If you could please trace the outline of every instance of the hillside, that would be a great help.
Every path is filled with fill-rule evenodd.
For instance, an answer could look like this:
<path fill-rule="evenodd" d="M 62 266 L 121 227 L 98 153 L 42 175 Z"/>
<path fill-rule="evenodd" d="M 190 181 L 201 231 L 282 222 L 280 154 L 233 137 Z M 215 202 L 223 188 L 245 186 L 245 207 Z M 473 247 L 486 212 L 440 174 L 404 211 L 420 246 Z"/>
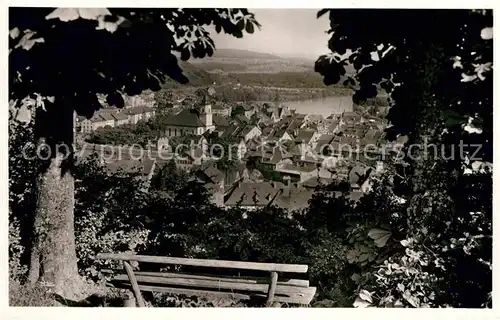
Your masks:
<path fill-rule="evenodd" d="M 189 81 L 188 86 L 194 87 L 207 86 L 214 84 L 238 84 L 252 86 L 277 87 L 300 88 L 325 88 L 320 74 L 314 72 L 314 61 L 297 58 L 282 59 L 276 56 L 270 55 L 277 58 L 269 59 L 256 59 L 242 58 L 252 56 L 253 52 L 241 50 L 223 50 L 224 55 L 231 53 L 240 55 L 234 58 L 218 58 L 192 59 L 187 62 L 179 60 L 179 64 Z M 164 86 L 166 88 L 183 88 L 184 86 L 169 79 Z M 262 53 L 255 53 L 258 55 Z"/>
<path fill-rule="evenodd" d="M 212 84 L 216 81 L 219 80 L 217 76 L 209 73 L 202 68 L 189 62 L 181 61 L 179 58 L 179 65 L 183 71 L 184 75 L 189 79 L 189 86 L 207 86 Z M 165 88 L 182 88 L 182 85 L 169 78 L 164 85 Z"/>
<path fill-rule="evenodd" d="M 198 59 L 190 61 L 209 73 L 223 74 L 228 73 L 267 73 L 290 72 L 308 72 L 313 71 L 314 62 L 296 58 L 284 58 L 273 54 L 233 49 L 217 49 L 213 56 L 202 59 Z"/>

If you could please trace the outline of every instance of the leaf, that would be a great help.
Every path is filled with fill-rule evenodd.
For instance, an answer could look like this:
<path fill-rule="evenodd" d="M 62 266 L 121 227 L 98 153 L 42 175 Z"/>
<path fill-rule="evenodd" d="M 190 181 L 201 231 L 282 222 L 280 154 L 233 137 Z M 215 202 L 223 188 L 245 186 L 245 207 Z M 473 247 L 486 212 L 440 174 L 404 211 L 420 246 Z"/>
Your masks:
<path fill-rule="evenodd" d="M 245 27 L 245 21 L 242 19 L 241 19 L 237 22 L 237 26 L 239 30 L 243 30 Z"/>
<path fill-rule="evenodd" d="M 420 299 L 419 301 L 418 297 L 412 296 L 407 290 L 404 295 L 403 293 L 403 298 L 414 307 L 417 308 L 420 306 Z"/>
<path fill-rule="evenodd" d="M 353 263 L 357 261 L 357 258 L 359 254 L 359 251 L 357 250 L 349 250 L 346 256 L 349 263 Z"/>
<path fill-rule="evenodd" d="M 328 12 L 329 12 L 330 9 L 321 9 L 321 10 L 317 12 L 317 18 L 320 18 L 321 17 Z"/>
<path fill-rule="evenodd" d="M 493 28 L 491 27 L 486 27 L 488 28 L 483 28 L 481 31 L 481 38 L 484 40 L 489 40 L 493 39 Z"/>
<path fill-rule="evenodd" d="M 9 32 L 9 34 L 12 39 L 16 39 L 20 34 L 20 30 L 16 27 L 12 29 Z"/>
<path fill-rule="evenodd" d="M 37 32 L 30 31 L 28 30 L 15 47 L 16 48 L 21 47 L 26 50 L 30 50 L 34 45 L 36 43 L 44 43 L 45 41 L 43 38 L 31 39 L 36 33 Z"/>
<path fill-rule="evenodd" d="M 365 253 L 361 254 L 357 260 L 359 262 L 365 262 L 370 256 L 370 254 L 368 253 Z"/>
<path fill-rule="evenodd" d="M 372 239 L 374 240 L 375 244 L 379 247 L 384 247 L 389 239 L 391 235 L 391 232 L 381 229 L 373 228 L 368 232 L 368 236 Z"/>
<path fill-rule="evenodd" d="M 106 21 L 104 20 L 104 16 L 100 16 L 97 20 L 98 20 L 98 25 L 96 28 L 96 30 L 106 30 L 109 32 L 114 33 L 123 22 L 127 21 L 129 21 L 122 17 L 119 17 L 118 21 L 114 22 Z"/>
<path fill-rule="evenodd" d="M 372 298 L 371 293 L 366 290 L 362 289 L 359 294 L 359 298 L 370 303 L 374 303 L 373 302 Z"/>
<path fill-rule="evenodd" d="M 27 106 L 23 104 L 19 108 L 16 115 L 16 120 L 21 122 L 28 123 L 32 120 L 31 119 L 32 115 L 31 112 Z"/>
<path fill-rule="evenodd" d="M 184 48 L 181 52 L 181 60 L 186 61 L 190 58 L 190 52 L 188 47 Z"/>
<path fill-rule="evenodd" d="M 410 245 L 410 241 L 405 239 L 403 240 L 400 241 L 400 242 L 402 246 L 407 247 Z"/>
<path fill-rule="evenodd" d="M 357 273 L 356 273 L 352 275 L 351 278 L 352 281 L 357 282 L 361 279 L 361 275 Z"/>
<path fill-rule="evenodd" d="M 251 22 L 247 22 L 245 28 L 246 28 L 246 32 L 250 34 L 253 34 L 254 32 L 254 27 L 252 23 Z"/>
<path fill-rule="evenodd" d="M 368 237 L 369 237 L 374 240 L 386 235 L 389 233 L 387 230 L 380 229 L 376 228 L 372 228 L 368 233 Z"/>
<path fill-rule="evenodd" d="M 391 235 L 390 233 L 385 236 L 374 241 L 378 248 L 379 247 L 384 247 L 389 239 Z"/>
<path fill-rule="evenodd" d="M 102 17 L 107 15 L 111 15 L 110 11 L 106 8 L 58 8 L 45 17 L 46 20 L 53 19 L 58 19 L 64 22 L 67 22 L 79 19 L 80 18 L 90 20 L 98 20 L 99 17 Z"/>
<path fill-rule="evenodd" d="M 96 20 L 101 17 L 108 16 L 106 15 L 111 15 L 111 12 L 106 8 L 79 8 L 78 10 L 79 16 L 83 19 L 92 20 Z"/>
<path fill-rule="evenodd" d="M 353 305 L 356 308 L 366 308 L 370 306 L 370 303 L 357 297 Z"/>
<path fill-rule="evenodd" d="M 58 19 L 64 22 L 72 21 L 77 19 L 80 17 L 77 8 L 58 8 L 45 17 L 46 20 L 53 19 Z"/>

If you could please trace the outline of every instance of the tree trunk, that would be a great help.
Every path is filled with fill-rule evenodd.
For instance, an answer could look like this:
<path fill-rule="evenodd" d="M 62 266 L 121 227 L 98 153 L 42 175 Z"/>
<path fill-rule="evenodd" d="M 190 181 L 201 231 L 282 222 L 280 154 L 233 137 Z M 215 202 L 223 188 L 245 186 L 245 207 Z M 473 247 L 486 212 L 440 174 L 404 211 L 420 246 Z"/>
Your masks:
<path fill-rule="evenodd" d="M 78 274 L 74 227 L 74 179 L 71 172 L 73 148 L 73 109 L 65 107 L 52 105 L 47 107 L 47 111 L 37 110 L 35 124 L 39 152 L 37 153 L 42 163 L 42 168 L 37 177 L 37 206 L 34 221 L 34 235 L 29 276 L 29 281 L 33 283 L 37 281 L 52 288 L 54 292 L 69 298 L 74 296 L 78 291 L 81 280 Z"/>

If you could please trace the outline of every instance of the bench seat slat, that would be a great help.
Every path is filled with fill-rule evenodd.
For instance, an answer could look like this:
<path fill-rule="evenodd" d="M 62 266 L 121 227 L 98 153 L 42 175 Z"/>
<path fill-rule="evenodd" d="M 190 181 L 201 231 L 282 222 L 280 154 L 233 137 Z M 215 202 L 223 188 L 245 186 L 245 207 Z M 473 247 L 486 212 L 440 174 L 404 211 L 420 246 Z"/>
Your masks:
<path fill-rule="evenodd" d="M 183 278 L 194 279 L 207 280 L 229 282 L 234 282 L 256 284 L 269 284 L 269 278 L 259 277 L 241 276 L 237 277 L 235 276 L 207 275 L 184 273 L 158 272 L 134 271 L 136 276 L 153 276 L 165 278 Z M 309 287 L 309 281 L 300 279 L 282 279 L 278 278 L 278 285 L 286 285 L 302 287 Z M 124 274 L 117 273 L 114 279 L 117 280 L 122 280 Z M 106 269 L 108 270 L 103 270 L 100 272 L 107 273 L 113 273 L 113 270 Z"/>
<path fill-rule="evenodd" d="M 104 259 L 128 261 L 134 261 L 148 263 L 173 264 L 178 265 L 185 265 L 203 267 L 228 268 L 232 269 L 255 270 L 274 272 L 307 273 L 308 265 L 288 264 L 260 263 L 254 262 L 231 261 L 223 260 L 210 260 L 186 258 L 164 257 L 126 254 L 99 253 L 96 258 L 99 259 Z"/>
<path fill-rule="evenodd" d="M 255 291 L 260 292 L 267 293 L 269 288 L 269 284 L 244 283 L 238 282 L 218 281 L 214 279 L 210 280 L 202 279 L 178 278 L 168 278 L 153 276 L 136 275 L 137 283 L 147 283 L 163 285 L 186 286 L 190 287 L 229 290 Z M 287 285 L 279 285 L 276 289 L 276 294 L 287 294 L 297 292 L 304 288 Z M 114 278 L 114 281 L 121 282 L 128 281 L 128 277 L 125 275 L 119 275 Z"/>
<path fill-rule="evenodd" d="M 139 284 L 140 291 L 160 292 L 164 293 L 181 294 L 188 296 L 208 296 L 206 297 L 214 296 L 224 298 L 231 298 L 239 300 L 248 300 L 252 297 L 259 297 L 264 299 L 268 296 L 265 294 L 248 294 L 202 290 L 178 288 L 163 287 L 146 285 Z M 311 287 L 307 288 L 302 288 L 301 292 L 290 293 L 288 296 L 282 296 L 277 293 L 274 297 L 274 301 L 285 303 L 308 305 L 312 300 L 316 291 L 316 287 Z M 129 288 L 131 284 L 123 284 Z"/>

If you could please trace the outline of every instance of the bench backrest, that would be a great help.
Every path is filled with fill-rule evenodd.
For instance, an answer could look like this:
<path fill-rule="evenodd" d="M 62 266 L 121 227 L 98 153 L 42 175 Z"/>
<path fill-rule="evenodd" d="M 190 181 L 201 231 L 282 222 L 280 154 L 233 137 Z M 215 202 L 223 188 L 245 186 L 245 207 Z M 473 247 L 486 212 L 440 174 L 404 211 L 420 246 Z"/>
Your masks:
<path fill-rule="evenodd" d="M 119 253 L 121 254 L 103 253 L 99 253 L 96 258 L 99 259 L 103 259 L 127 261 L 134 261 L 146 263 L 153 263 L 179 265 L 221 268 L 262 271 L 273 272 L 302 273 L 306 273 L 308 269 L 308 265 L 290 264 L 262 263 L 258 262 L 247 262 L 237 261 L 217 260 L 197 259 L 187 258 L 165 257 L 154 256 L 138 255 Z"/>

